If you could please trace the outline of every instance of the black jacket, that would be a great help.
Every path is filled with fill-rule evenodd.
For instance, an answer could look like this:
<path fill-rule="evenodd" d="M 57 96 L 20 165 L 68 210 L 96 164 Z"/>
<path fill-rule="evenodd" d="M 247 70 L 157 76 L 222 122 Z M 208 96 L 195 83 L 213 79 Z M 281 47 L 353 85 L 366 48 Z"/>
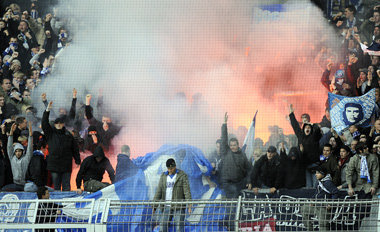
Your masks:
<path fill-rule="evenodd" d="M 337 186 L 339 186 L 341 181 L 340 171 L 338 165 L 338 163 L 336 159 L 332 153 L 326 160 L 318 162 L 320 166 L 324 168 L 330 175 L 334 184 Z"/>
<path fill-rule="evenodd" d="M 91 179 L 96 180 L 101 182 L 103 178 L 104 172 L 107 171 L 109 175 L 111 181 L 114 183 L 115 177 L 115 172 L 109 160 L 105 157 L 103 149 L 99 146 L 95 149 L 95 150 L 93 155 L 88 157 L 84 159 L 76 178 L 76 184 L 78 189 L 81 187 L 82 181 L 85 182 Z M 96 161 L 96 157 L 100 157 L 103 159 L 99 162 Z"/>
<path fill-rule="evenodd" d="M 47 172 L 46 165 L 47 167 L 46 161 L 42 152 L 35 152 L 37 151 L 33 152 L 33 157 L 31 158 L 25 178 L 26 181 L 31 181 L 39 187 L 41 186 L 45 186 L 47 182 Z"/>
<path fill-rule="evenodd" d="M 0 138 L 3 145 L 5 144 L 5 146 L 0 146 L 0 187 L 13 183 L 13 176 L 11 168 L 11 164 L 8 156 L 6 147 L 7 141 L 7 137 L 5 134 L 1 134 L 0 132 Z"/>
<path fill-rule="evenodd" d="M 57 215 L 58 217 L 57 211 L 64 207 L 63 206 L 50 202 L 40 202 L 38 206 L 36 219 L 35 222 L 36 224 L 55 223 L 56 221 Z M 53 232 L 56 230 L 54 229 L 35 229 L 36 232 Z"/>
<path fill-rule="evenodd" d="M 100 138 L 99 144 L 100 143 L 104 146 L 105 150 L 109 150 L 108 149 L 111 144 L 111 141 L 115 135 L 116 136 L 118 134 L 121 128 L 112 123 L 108 124 L 109 128 L 106 132 L 103 128 L 103 124 L 102 122 L 95 119 L 91 111 L 91 107 L 86 105 L 85 107 L 85 111 L 86 117 L 90 125 L 91 125 L 95 126 L 98 133 L 98 138 Z"/>
<path fill-rule="evenodd" d="M 254 165 L 253 170 L 251 177 L 253 187 L 259 187 L 259 188 L 263 185 L 270 187 L 274 187 L 278 189 L 282 187 L 282 178 L 283 178 L 281 166 L 280 159 L 279 155 L 274 156 L 271 160 L 268 160 L 267 155 L 263 155 Z"/>
<path fill-rule="evenodd" d="M 305 124 L 302 129 L 300 128 L 299 124 L 296 119 L 294 113 L 292 113 L 288 116 L 290 117 L 291 124 L 296 135 L 298 139 L 298 143 L 303 145 L 304 149 L 304 153 L 307 157 L 308 159 L 308 163 L 313 163 L 318 161 L 319 159 L 319 141 L 322 135 L 321 136 L 320 128 L 316 125 L 315 124 L 312 126 L 312 130 L 310 134 L 306 136 L 304 132 Z"/>
<path fill-rule="evenodd" d="M 287 156 L 284 150 L 280 152 L 281 162 L 284 174 L 283 177 L 284 188 L 291 189 L 295 189 L 305 187 L 306 183 L 305 173 L 306 165 L 306 161 L 297 147 L 291 147 Z M 296 157 L 293 160 L 292 157 Z"/>
<path fill-rule="evenodd" d="M 228 145 L 228 138 L 227 125 L 223 123 L 222 128 L 222 133 L 221 140 L 222 138 L 221 149 L 221 157 L 222 161 L 220 173 L 220 179 L 222 183 L 232 182 L 236 183 L 240 182 L 246 178 L 246 182 L 250 184 L 250 176 L 252 169 L 252 165 L 248 160 L 245 153 L 240 150 L 240 149 L 236 152 L 232 152 Z"/>
<path fill-rule="evenodd" d="M 45 111 L 43 114 L 41 126 L 47 140 L 49 154 L 47 158 L 47 170 L 54 172 L 71 172 L 72 166 L 72 156 L 75 160 L 75 163 L 79 165 L 81 161 L 78 146 L 72 134 L 64 128 L 60 130 L 58 130 L 50 125 L 48 120 L 49 116 L 49 112 Z"/>

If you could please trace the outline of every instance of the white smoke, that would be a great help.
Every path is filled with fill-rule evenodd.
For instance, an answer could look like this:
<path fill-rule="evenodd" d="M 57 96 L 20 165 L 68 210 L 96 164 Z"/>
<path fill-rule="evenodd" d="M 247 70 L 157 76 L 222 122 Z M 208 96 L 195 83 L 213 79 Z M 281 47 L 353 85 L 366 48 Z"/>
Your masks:
<path fill-rule="evenodd" d="M 95 97 L 91 105 L 96 106 L 96 96 L 102 88 L 106 107 L 112 109 L 112 118 L 122 124 L 124 128 L 116 140 L 117 144 L 130 144 L 133 153 L 143 154 L 155 150 L 164 143 L 182 143 L 194 145 L 204 149 L 211 147 L 220 135 L 220 128 L 225 111 L 230 112 L 230 118 L 236 129 L 240 124 L 248 126 L 255 110 L 259 109 L 258 120 L 259 130 L 266 130 L 268 125 L 279 124 L 283 127 L 287 126 L 284 119 L 283 102 L 276 98 L 278 93 L 298 91 L 301 87 L 304 92 L 311 90 L 324 94 L 319 82 L 315 78 L 320 72 L 309 60 L 305 63 L 298 63 L 294 60 L 300 50 L 300 44 L 305 44 L 304 50 L 310 49 L 309 45 L 319 41 L 311 41 L 324 30 L 328 30 L 321 13 L 307 1 L 299 1 L 308 11 L 296 10 L 291 13 L 281 13 L 283 17 L 274 22 L 253 23 L 254 1 L 204 0 L 187 1 L 183 0 L 117 0 L 111 1 L 97 0 L 65 1 L 58 6 L 58 16 L 68 19 L 67 28 L 74 41 L 58 56 L 55 73 L 47 79 L 34 95 L 35 98 L 42 92 L 47 92 L 49 98 L 56 102 L 54 106 L 68 105 L 72 88 L 78 89 L 80 101 L 84 101 L 85 94 L 92 93 Z M 314 112 L 323 112 L 323 102 L 319 99 L 303 99 L 303 109 L 309 109 L 313 103 L 317 108 Z M 276 68 L 290 67 L 293 73 L 289 83 L 282 80 L 287 77 L 270 75 L 270 73 L 281 74 Z M 309 51 L 305 55 L 308 59 L 318 51 Z M 307 76 L 305 83 L 300 83 L 301 76 Z"/>

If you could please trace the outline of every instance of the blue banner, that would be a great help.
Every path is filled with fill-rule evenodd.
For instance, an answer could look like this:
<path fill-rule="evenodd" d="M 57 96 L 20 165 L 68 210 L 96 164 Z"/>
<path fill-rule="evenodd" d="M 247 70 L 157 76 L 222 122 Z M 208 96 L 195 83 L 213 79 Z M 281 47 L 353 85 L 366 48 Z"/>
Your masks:
<path fill-rule="evenodd" d="M 51 199 L 74 198 L 90 198 L 95 199 L 95 210 L 101 203 L 101 199 L 112 199 L 124 201 L 128 200 L 141 201 L 152 200 L 161 173 L 166 171 L 166 159 L 175 158 L 178 168 L 184 170 L 188 175 L 193 199 L 221 199 L 222 191 L 218 188 L 210 187 L 206 179 L 210 177 L 212 168 L 209 162 L 198 148 L 187 145 L 164 145 L 156 152 L 150 153 L 133 161 L 139 169 L 136 175 L 118 182 L 92 194 L 84 194 L 80 196 L 73 192 L 51 192 Z M 302 229 L 302 217 L 297 206 L 281 207 L 271 204 L 269 200 L 266 205 L 243 205 L 241 213 L 242 219 L 246 223 L 240 227 L 249 226 L 246 222 L 258 222 L 253 226 L 264 226 L 276 227 L 276 230 Z M 108 213 L 107 226 L 108 231 L 158 231 L 159 214 L 153 214 L 153 207 L 148 203 L 132 207 L 119 207 L 111 209 Z M 194 204 L 193 213 L 186 217 L 186 231 L 199 231 L 202 226 L 202 231 L 226 231 L 223 222 L 226 210 L 223 205 L 218 205 L 210 203 L 205 206 Z M 21 210 L 33 207 L 30 203 L 17 203 L 18 200 L 31 199 L 37 199 L 36 194 L 24 192 L 8 193 L 1 192 L 0 200 L 9 200 L 15 203 L 0 204 L 0 223 L 7 223 L 28 222 L 33 219 L 33 215 L 27 215 L 34 210 Z M 315 190 L 310 189 L 287 190 L 283 189 L 276 194 L 261 194 L 257 196 L 248 191 L 243 191 L 243 199 L 253 199 L 257 198 L 266 199 L 280 199 L 284 201 L 291 199 L 312 197 Z M 338 208 L 336 216 L 332 225 L 338 228 L 350 228 L 358 224 L 359 217 L 354 218 L 356 208 Z M 65 223 L 76 218 L 75 215 L 83 218 L 83 212 L 84 203 L 75 205 L 75 209 L 70 208 L 70 218 L 64 208 L 62 208 L 63 215 L 57 218 L 57 222 Z M 350 217 L 344 216 L 338 212 L 351 212 Z M 94 224 L 96 215 L 100 219 L 100 214 L 91 216 Z M 347 199 L 346 193 L 342 191 L 342 199 Z M 6 210 L 15 208 L 20 210 Z M 270 222 L 265 222 L 269 218 Z"/>
<path fill-rule="evenodd" d="M 330 93 L 328 93 L 328 98 L 330 110 L 331 123 L 332 127 L 338 134 L 342 134 L 342 132 L 352 125 L 356 125 L 362 127 L 366 127 L 370 126 L 372 116 L 374 112 L 376 104 L 375 97 L 375 89 L 371 89 L 367 94 L 357 97 L 347 97 Z"/>

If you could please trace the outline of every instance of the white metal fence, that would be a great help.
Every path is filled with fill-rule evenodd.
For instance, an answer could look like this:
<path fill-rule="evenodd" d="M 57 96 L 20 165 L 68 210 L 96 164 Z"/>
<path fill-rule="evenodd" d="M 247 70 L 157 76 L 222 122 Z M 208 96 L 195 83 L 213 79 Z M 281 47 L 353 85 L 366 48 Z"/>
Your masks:
<path fill-rule="evenodd" d="M 148 201 L 125 201 L 105 199 L 40 200 L 0 200 L 0 230 L 15 230 L 62 229 L 83 229 L 83 231 L 110 231 L 114 232 L 129 231 L 158 231 L 159 226 L 166 225 L 170 226 L 183 225 L 186 231 L 302 231 L 310 230 L 329 231 L 380 231 L 379 200 L 354 200 L 348 199 L 331 201 L 327 200 L 294 199 L 290 198 L 258 199 L 244 199 L 240 198 L 235 200 L 196 200 L 185 202 L 173 202 L 169 203 Z"/>

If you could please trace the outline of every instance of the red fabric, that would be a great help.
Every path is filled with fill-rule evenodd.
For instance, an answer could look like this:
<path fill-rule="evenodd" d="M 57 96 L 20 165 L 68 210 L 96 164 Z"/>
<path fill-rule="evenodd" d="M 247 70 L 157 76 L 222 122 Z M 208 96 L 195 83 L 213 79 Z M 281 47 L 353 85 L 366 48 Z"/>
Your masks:
<path fill-rule="evenodd" d="M 276 231 L 276 223 L 274 218 L 268 218 L 267 220 L 254 222 L 250 222 L 240 223 L 239 226 L 239 231 Z"/>

